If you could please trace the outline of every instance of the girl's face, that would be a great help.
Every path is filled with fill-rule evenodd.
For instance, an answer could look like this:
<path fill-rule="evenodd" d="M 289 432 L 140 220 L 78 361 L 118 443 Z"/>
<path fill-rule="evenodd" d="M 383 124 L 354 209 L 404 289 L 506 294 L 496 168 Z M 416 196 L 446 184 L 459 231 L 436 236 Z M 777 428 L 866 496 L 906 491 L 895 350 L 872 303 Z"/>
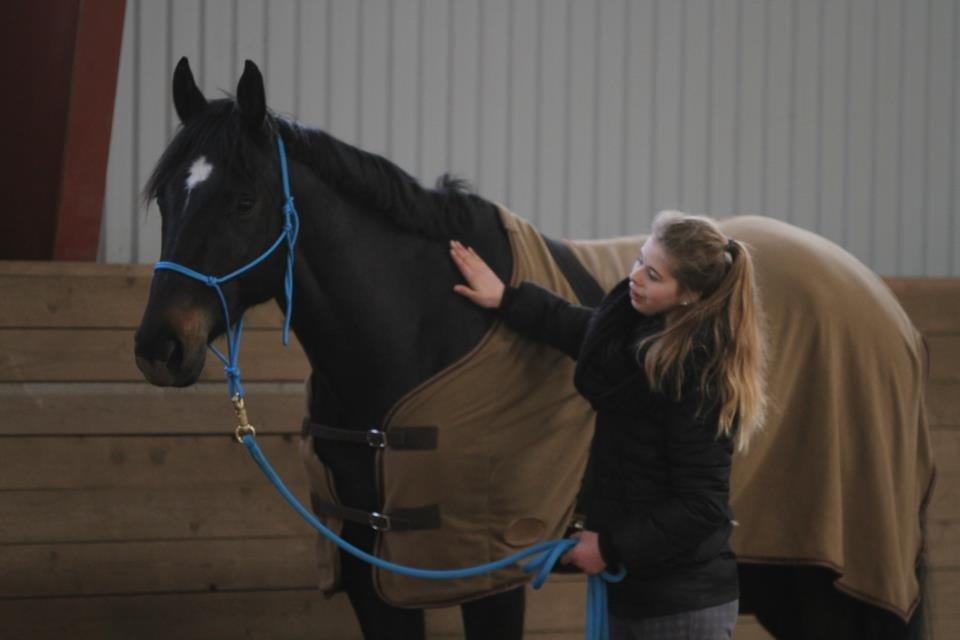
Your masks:
<path fill-rule="evenodd" d="M 671 258 L 657 241 L 652 236 L 642 245 L 639 255 L 632 268 L 629 278 L 630 300 L 634 309 L 646 317 L 669 311 L 685 303 L 689 304 L 698 297 L 686 291 L 681 294 L 679 284 L 671 272 Z"/>

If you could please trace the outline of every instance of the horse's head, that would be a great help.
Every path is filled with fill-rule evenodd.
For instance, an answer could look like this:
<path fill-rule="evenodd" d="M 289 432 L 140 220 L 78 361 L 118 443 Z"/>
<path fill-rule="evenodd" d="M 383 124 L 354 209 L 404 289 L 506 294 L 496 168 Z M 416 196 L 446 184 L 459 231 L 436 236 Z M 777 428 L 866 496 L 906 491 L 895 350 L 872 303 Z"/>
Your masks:
<path fill-rule="evenodd" d="M 146 186 L 145 197 L 157 200 L 162 222 L 161 261 L 173 262 L 208 276 L 225 276 L 255 259 L 271 245 L 282 229 L 282 192 L 273 142 L 272 121 L 267 113 L 262 75 L 252 62 L 247 61 L 234 99 L 207 101 L 197 86 L 185 57 L 178 63 L 173 80 L 173 99 L 182 126 L 163 154 Z M 145 312 L 135 337 L 136 364 L 149 382 L 161 386 L 186 386 L 195 383 L 204 365 L 207 344 L 227 330 L 219 297 L 215 289 L 172 270 L 156 270 Z M 221 285 L 232 322 L 248 307 L 278 296 L 283 274 L 283 251 L 278 251 L 250 272 Z"/>

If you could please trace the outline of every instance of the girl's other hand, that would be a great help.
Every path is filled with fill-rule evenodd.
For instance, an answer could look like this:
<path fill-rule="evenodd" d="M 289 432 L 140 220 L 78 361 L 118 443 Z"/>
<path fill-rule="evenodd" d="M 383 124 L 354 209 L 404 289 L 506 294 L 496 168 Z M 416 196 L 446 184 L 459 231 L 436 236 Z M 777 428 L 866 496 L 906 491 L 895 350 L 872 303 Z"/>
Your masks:
<path fill-rule="evenodd" d="M 451 258 L 460 271 L 467 283 L 455 285 L 454 291 L 462 295 L 481 307 L 494 309 L 500 306 L 505 288 L 504 284 L 500 279 L 485 262 L 473 249 L 466 247 L 456 240 L 451 240 L 450 245 Z"/>
<path fill-rule="evenodd" d="M 561 557 L 561 564 L 574 564 L 587 574 L 592 575 L 599 573 L 604 570 L 607 566 L 600 552 L 598 534 L 593 531 L 586 530 L 573 536 L 578 540 L 578 544 Z"/>

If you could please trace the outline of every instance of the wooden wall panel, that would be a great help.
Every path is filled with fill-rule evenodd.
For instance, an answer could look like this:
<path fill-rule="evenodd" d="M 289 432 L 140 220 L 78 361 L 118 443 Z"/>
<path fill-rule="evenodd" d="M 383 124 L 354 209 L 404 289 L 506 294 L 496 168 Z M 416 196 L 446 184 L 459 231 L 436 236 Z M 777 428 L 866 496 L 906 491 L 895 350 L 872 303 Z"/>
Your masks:
<path fill-rule="evenodd" d="M 192 487 L 176 486 L 148 488 L 130 487 L 124 484 L 95 489 L 27 490 L 5 490 L 0 506 L 0 545 L 31 544 L 35 545 L 68 542 L 120 542 L 134 540 L 187 540 L 208 538 L 267 537 L 303 535 L 305 525 L 287 504 L 278 497 L 274 488 L 252 467 L 246 482 L 231 485 L 208 483 Z M 301 475 L 289 480 L 290 487 L 302 501 L 308 499 L 305 481 Z"/>
<path fill-rule="evenodd" d="M 67 382 L 63 383 L 0 383 L 0 405 L 3 409 L 3 418 L 0 422 L 0 436 L 125 435 L 211 435 L 232 434 L 237 422 L 222 380 L 198 384 L 188 389 L 162 389 L 153 387 L 142 381 L 118 383 Z M 290 383 L 246 383 L 248 413 L 251 421 L 263 434 L 298 435 L 304 409 L 304 383 L 298 381 Z"/>
<path fill-rule="evenodd" d="M 253 466 L 246 448 L 237 443 L 225 428 L 222 434 L 202 436 L 150 436 L 98 435 L 24 436 L 4 439 L 3 447 L 5 462 L 0 468 L 0 491 L 51 491 L 84 490 L 94 491 L 109 487 L 152 489 L 197 487 L 208 485 L 245 486 L 259 481 L 259 470 Z M 304 481 L 299 456 L 299 435 L 258 434 L 258 444 L 277 472 L 290 486 L 303 487 Z"/>
<path fill-rule="evenodd" d="M 0 467 L 0 596 L 0 637 L 40 639 L 69 636 L 79 638 L 268 636 L 272 638 L 356 638 L 358 632 L 344 597 L 326 601 L 313 588 L 313 534 L 267 484 L 245 450 L 231 440 L 234 421 L 217 366 L 207 372 L 202 383 L 188 390 L 158 389 L 143 383 L 132 362 L 131 341 L 146 296 L 150 270 L 144 266 L 0 263 L 0 297 L 18 302 L 0 306 L 0 430 L 5 462 Z M 932 441 L 940 475 L 928 521 L 932 624 L 938 638 L 960 631 L 960 619 L 951 605 L 960 588 L 960 351 L 960 283 L 955 279 L 888 279 L 913 321 L 924 331 L 931 349 L 931 379 L 927 388 Z M 269 305 L 256 316 L 242 355 L 253 422 L 259 427 L 259 444 L 294 492 L 304 500 L 308 494 L 297 451 L 306 363 L 296 346 L 279 351 L 279 312 Z M 582 634 L 584 591 L 582 579 L 556 575 L 542 591 L 529 594 L 528 638 L 574 639 Z M 429 638 L 461 638 L 459 612 L 448 609 L 428 612 Z M 737 629 L 736 640 L 769 640 L 769 635 L 751 618 L 743 616 Z"/>
<path fill-rule="evenodd" d="M 33 330 L 3 329 L 0 333 L 0 382 L 68 381 L 79 380 L 94 382 L 139 381 L 143 376 L 136 367 L 133 356 L 133 330 L 91 329 L 79 336 L 76 330 L 48 330 L 40 334 Z M 258 330 L 248 329 L 244 331 L 239 365 L 243 371 L 245 381 L 289 381 L 304 380 L 309 372 L 309 365 L 292 337 L 287 352 L 281 344 L 281 330 Z M 208 354 L 201 381 L 223 380 L 223 366 L 212 354 Z M 225 340 L 216 343 L 222 353 L 226 353 Z"/>
<path fill-rule="evenodd" d="M 0 545 L 0 562 L 4 568 L 0 581 L 0 602 L 6 599 L 79 598 L 106 594 L 125 595 L 222 592 L 260 590 L 266 585 L 279 589 L 313 589 L 316 581 L 314 566 L 315 537 L 304 531 L 303 535 L 264 538 L 253 536 L 224 539 L 173 541 L 99 541 L 95 542 Z"/>
<path fill-rule="evenodd" d="M 349 611 L 345 596 L 327 602 L 315 590 L 279 591 L 260 591 L 193 594 L 147 594 L 136 596 L 118 596 L 107 594 L 92 597 L 0 601 L 0 636 L 14 640 L 54 640 L 66 637 L 105 640 L 168 640 L 173 637 L 182 640 L 209 640 L 215 638 L 268 638 L 276 640 L 355 640 L 359 637 L 359 628 Z"/>

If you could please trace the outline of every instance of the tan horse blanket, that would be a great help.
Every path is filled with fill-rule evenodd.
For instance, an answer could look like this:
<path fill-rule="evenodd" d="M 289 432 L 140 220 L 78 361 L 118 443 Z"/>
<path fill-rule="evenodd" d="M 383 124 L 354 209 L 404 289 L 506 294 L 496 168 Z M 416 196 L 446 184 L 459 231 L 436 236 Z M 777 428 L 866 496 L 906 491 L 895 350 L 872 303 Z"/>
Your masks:
<path fill-rule="evenodd" d="M 839 572 L 838 588 L 906 617 L 919 597 L 913 566 L 922 544 L 918 515 L 932 478 L 931 452 L 923 409 L 924 350 L 919 335 L 883 282 L 840 248 L 819 237 L 769 218 L 743 217 L 723 223 L 726 232 L 754 247 L 772 349 L 769 382 L 773 410 L 766 430 L 734 464 L 733 507 L 740 525 L 734 534 L 735 551 L 750 562 L 817 564 Z M 534 543 L 561 536 L 570 520 L 593 429 L 593 413 L 572 386 L 573 362 L 553 349 L 527 341 L 498 323 L 468 355 L 410 392 L 394 406 L 384 428 L 409 424 L 440 425 L 437 451 L 382 450 L 378 461 L 385 511 L 434 504 L 442 506 L 440 529 L 381 532 L 376 554 L 392 562 L 424 568 L 463 568 L 496 560 Z M 446 606 L 521 585 L 527 578 L 518 568 L 458 581 L 421 581 L 374 568 L 375 585 L 385 600 L 399 606 Z M 528 279 L 577 301 L 535 228 L 503 209 L 500 214 L 514 253 L 513 284 Z M 569 243 L 575 254 L 606 291 L 627 274 L 643 237 Z M 335 500 L 327 472 L 318 462 L 308 438 L 303 449 L 313 493 L 326 500 Z M 321 538 L 319 544 L 320 587 L 329 593 L 338 589 L 337 549 Z M 337 531 L 340 522 L 320 516 Z"/>
<path fill-rule="evenodd" d="M 767 321 L 770 351 L 768 381 L 771 410 L 765 431 L 753 441 L 747 454 L 734 458 L 731 502 L 740 526 L 734 530 L 734 549 L 741 561 L 821 565 L 838 572 L 837 588 L 908 619 L 920 596 L 914 568 L 923 544 L 919 515 L 932 484 L 934 470 L 924 400 L 927 359 L 922 337 L 885 283 L 844 249 L 814 234 L 766 217 L 737 217 L 721 223 L 726 233 L 752 246 Z"/>

